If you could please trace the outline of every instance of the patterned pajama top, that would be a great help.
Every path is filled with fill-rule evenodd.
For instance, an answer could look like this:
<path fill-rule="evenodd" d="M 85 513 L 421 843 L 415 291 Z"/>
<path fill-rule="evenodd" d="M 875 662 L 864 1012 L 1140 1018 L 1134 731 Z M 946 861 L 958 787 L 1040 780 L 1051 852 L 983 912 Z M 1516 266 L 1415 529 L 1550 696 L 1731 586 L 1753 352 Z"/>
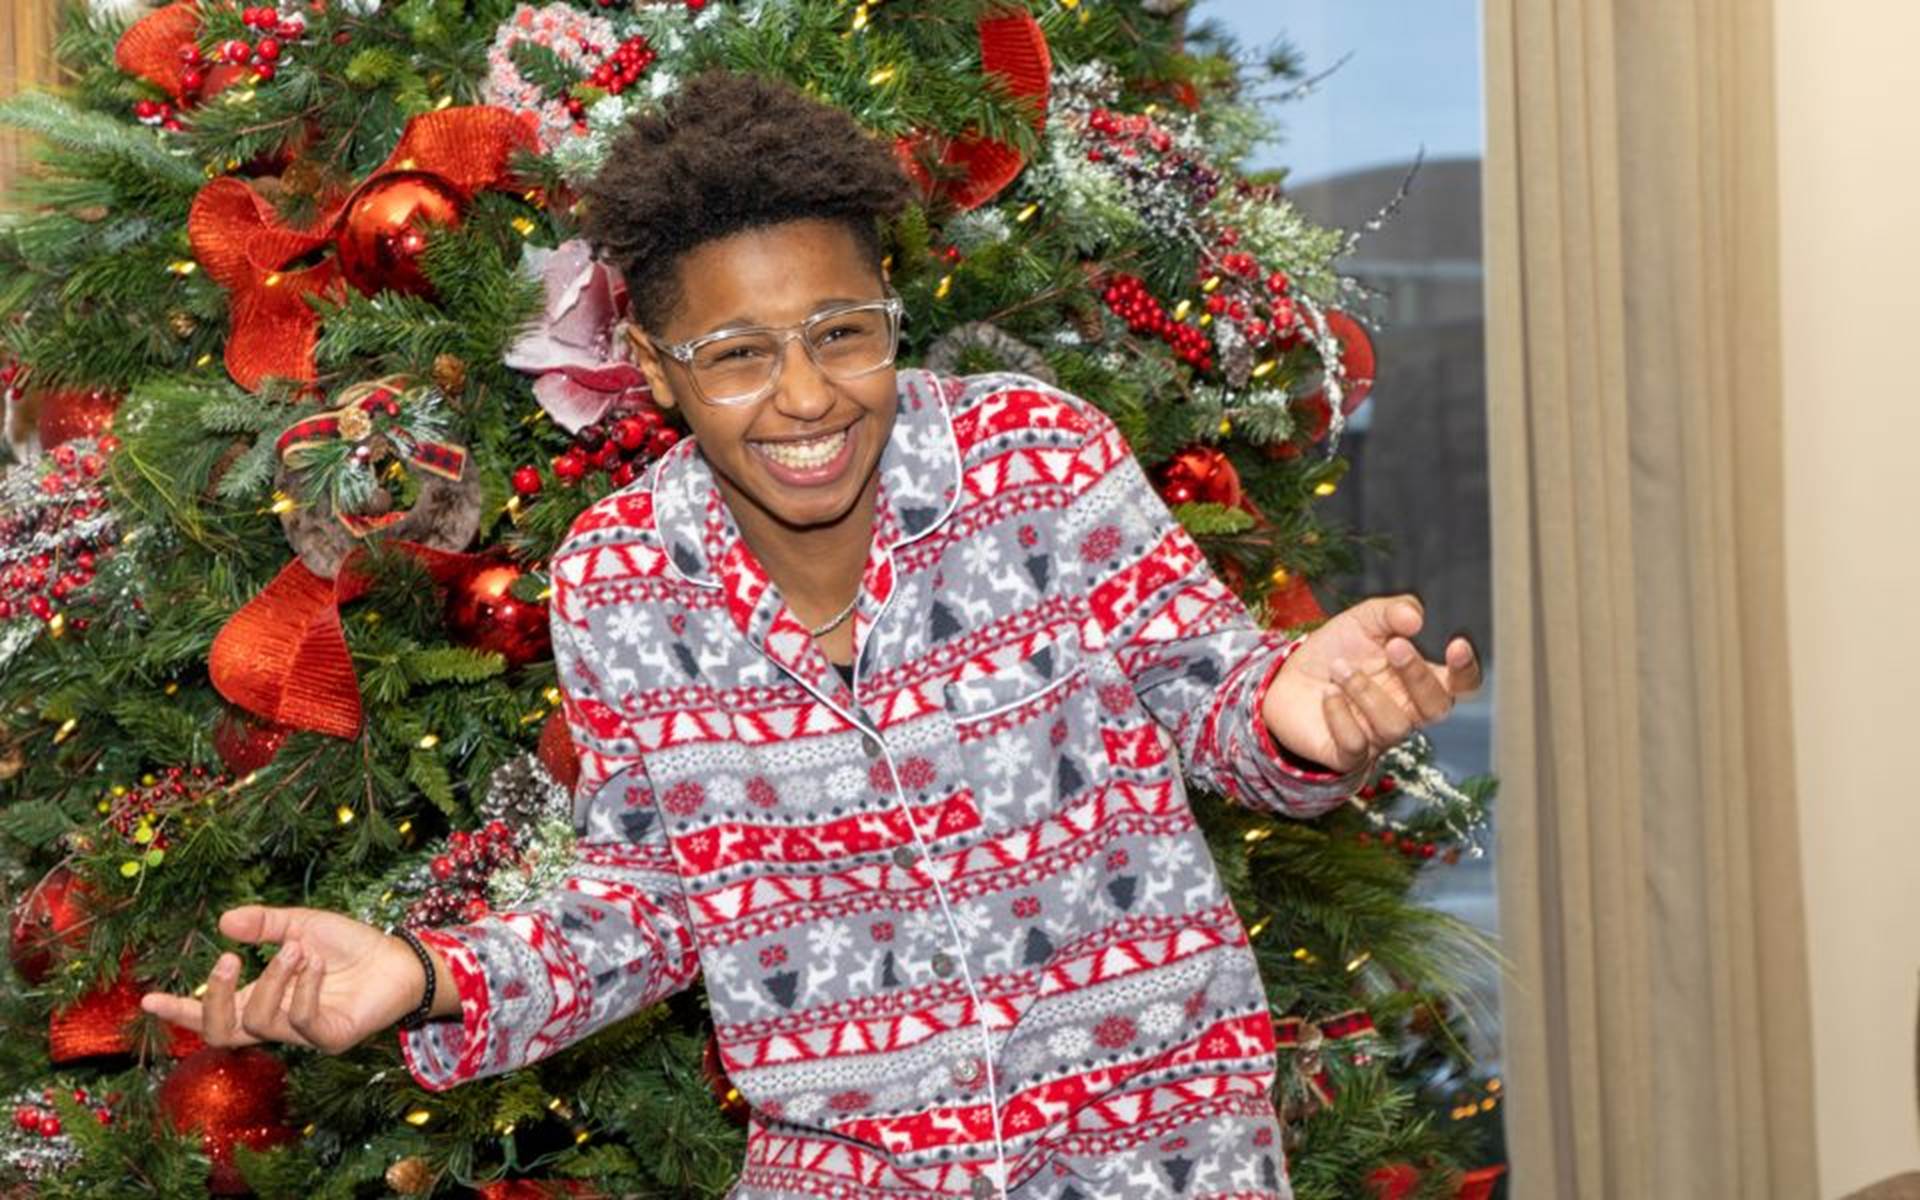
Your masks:
<path fill-rule="evenodd" d="M 1282 1198 L 1289 1194 L 1270 1091 L 1276 1072 L 1274 1027 L 1250 949 L 1189 806 L 1181 773 L 1250 807 L 1308 817 L 1340 804 L 1360 778 L 1301 772 L 1283 760 L 1259 716 L 1259 699 L 1298 641 L 1258 628 L 1157 496 L 1114 424 L 1093 405 L 1023 375 L 956 377 L 900 371 L 897 421 L 881 460 L 875 529 L 855 612 L 852 683 L 838 675 L 747 548 L 696 446 L 684 441 L 645 479 L 585 511 L 553 561 L 552 625 L 567 717 L 583 768 L 574 798 L 581 857 L 566 882 L 528 907 L 423 935 L 449 959 L 462 1014 L 401 1037 L 410 1072 L 432 1090 L 524 1066 L 704 978 L 725 1070 L 752 1107 L 746 1160 L 733 1200 Z"/>

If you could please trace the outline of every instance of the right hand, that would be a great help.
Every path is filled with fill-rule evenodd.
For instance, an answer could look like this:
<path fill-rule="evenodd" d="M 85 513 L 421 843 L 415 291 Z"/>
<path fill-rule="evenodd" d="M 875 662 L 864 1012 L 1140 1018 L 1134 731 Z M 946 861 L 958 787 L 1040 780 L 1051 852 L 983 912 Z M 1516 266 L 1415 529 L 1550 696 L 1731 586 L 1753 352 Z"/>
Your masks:
<path fill-rule="evenodd" d="M 425 987 L 420 961 L 403 940 L 343 915 L 318 909 L 248 905 L 226 911 L 219 920 L 220 933 L 238 942 L 279 944 L 281 948 L 257 979 L 236 991 L 242 961 L 236 953 L 221 953 L 208 979 L 203 999 L 158 992 L 144 994 L 141 1009 L 197 1033 L 210 1046 L 235 1046 L 275 1041 L 317 1049 L 330 1054 L 341 1053 L 389 1026 L 418 1006 Z"/>

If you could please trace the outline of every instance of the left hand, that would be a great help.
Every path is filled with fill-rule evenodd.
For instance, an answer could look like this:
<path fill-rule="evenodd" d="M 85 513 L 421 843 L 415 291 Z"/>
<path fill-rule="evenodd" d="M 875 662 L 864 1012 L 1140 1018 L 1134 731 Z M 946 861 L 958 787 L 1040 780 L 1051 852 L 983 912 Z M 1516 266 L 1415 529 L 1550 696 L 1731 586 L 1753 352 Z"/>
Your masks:
<path fill-rule="evenodd" d="M 1344 774 L 1408 737 L 1414 729 L 1445 719 L 1457 698 L 1471 693 L 1481 685 L 1481 667 L 1470 641 L 1458 636 L 1446 646 L 1444 663 L 1426 662 L 1409 639 L 1423 627 L 1424 609 L 1411 594 L 1367 599 L 1341 612 L 1312 632 L 1290 657 L 1262 699 L 1261 714 L 1272 736 L 1286 751 Z"/>

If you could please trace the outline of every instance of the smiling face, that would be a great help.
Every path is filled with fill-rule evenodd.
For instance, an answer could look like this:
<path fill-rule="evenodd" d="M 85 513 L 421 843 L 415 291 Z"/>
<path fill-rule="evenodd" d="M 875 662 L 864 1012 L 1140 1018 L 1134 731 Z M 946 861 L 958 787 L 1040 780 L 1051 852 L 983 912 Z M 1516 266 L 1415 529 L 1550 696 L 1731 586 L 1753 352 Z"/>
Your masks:
<path fill-rule="evenodd" d="M 821 373 L 797 338 L 786 343 L 777 386 L 765 398 L 737 407 L 713 405 L 700 398 L 684 364 L 643 344 L 635 354 L 658 402 L 681 411 L 749 545 L 782 532 L 813 535 L 843 528 L 864 539 L 868 533 L 877 486 L 877 467 L 892 430 L 897 406 L 893 366 L 850 380 L 834 380 Z M 752 325 L 787 326 L 836 305 L 883 299 L 884 280 L 854 234 L 838 221 L 808 218 L 741 232 L 700 244 L 680 257 L 677 267 L 682 300 L 662 326 L 645 331 L 663 343 L 679 343 L 714 331 Z"/>

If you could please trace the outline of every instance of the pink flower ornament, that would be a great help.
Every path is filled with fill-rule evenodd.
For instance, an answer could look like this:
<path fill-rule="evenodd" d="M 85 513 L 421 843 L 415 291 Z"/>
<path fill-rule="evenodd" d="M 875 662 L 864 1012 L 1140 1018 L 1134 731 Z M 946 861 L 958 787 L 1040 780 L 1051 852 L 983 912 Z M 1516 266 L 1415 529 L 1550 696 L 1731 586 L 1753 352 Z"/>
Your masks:
<path fill-rule="evenodd" d="M 541 278 L 546 295 L 542 314 L 509 349 L 503 361 L 512 369 L 538 376 L 534 384 L 535 398 L 556 423 L 573 433 L 615 411 L 645 407 L 653 402 L 641 370 L 624 356 L 625 285 L 613 269 L 594 259 L 586 241 L 575 239 L 551 250 L 528 247 L 523 266 Z"/>

